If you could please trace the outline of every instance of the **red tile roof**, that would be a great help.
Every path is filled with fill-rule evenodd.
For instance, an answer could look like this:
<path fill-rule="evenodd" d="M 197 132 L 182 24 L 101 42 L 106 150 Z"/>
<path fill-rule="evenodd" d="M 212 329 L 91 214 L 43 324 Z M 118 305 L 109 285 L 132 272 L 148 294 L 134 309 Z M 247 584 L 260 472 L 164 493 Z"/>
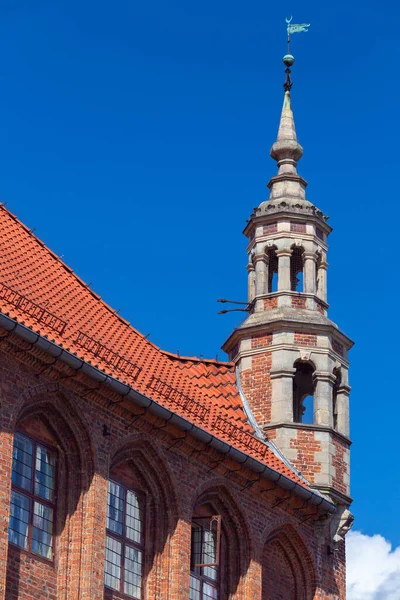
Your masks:
<path fill-rule="evenodd" d="M 248 422 L 236 384 L 233 363 L 178 356 L 161 350 L 125 321 L 96 294 L 65 264 L 4 207 L 0 204 L 0 311 L 22 323 L 110 375 L 130 385 L 135 389 L 238 448 L 304 486 L 303 481 L 274 454 L 253 436 L 253 429 Z"/>

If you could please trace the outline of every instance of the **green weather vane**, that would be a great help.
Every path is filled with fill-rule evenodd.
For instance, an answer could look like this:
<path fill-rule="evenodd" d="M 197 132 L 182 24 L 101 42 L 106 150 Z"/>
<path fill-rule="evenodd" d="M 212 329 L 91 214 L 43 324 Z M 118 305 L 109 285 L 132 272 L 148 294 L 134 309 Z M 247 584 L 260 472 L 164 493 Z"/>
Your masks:
<path fill-rule="evenodd" d="M 286 18 L 287 28 L 287 33 L 288 53 L 283 57 L 283 61 L 286 66 L 287 67 L 285 71 L 286 75 L 286 80 L 284 86 L 285 91 L 289 92 L 293 84 L 290 75 L 291 71 L 290 67 L 294 64 L 295 60 L 293 56 L 290 52 L 291 34 L 296 33 L 303 32 L 307 32 L 310 25 L 309 23 L 296 24 L 292 24 L 293 17 L 291 15 L 290 19 Z"/>

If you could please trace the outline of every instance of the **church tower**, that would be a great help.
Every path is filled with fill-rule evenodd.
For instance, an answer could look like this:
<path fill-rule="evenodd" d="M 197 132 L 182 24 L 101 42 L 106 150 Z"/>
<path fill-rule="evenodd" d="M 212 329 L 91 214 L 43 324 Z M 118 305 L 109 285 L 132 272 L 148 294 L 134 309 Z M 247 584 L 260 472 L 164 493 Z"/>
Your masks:
<path fill-rule="evenodd" d="M 270 151 L 271 157 L 277 162 L 278 172 L 269 182 L 270 197 L 254 210 L 244 230 L 248 243 L 248 287 L 249 317 L 230 336 L 223 348 L 235 363 L 243 395 L 260 430 L 313 486 L 343 506 L 350 504 L 349 474 L 349 415 L 348 352 L 354 343 L 328 318 L 327 287 L 328 265 L 327 261 L 328 237 L 332 230 L 324 213 L 306 198 L 307 182 L 297 173 L 297 164 L 304 151 L 297 139 L 290 93 L 291 88 L 290 69 L 295 59 L 287 54 L 283 60 L 287 68 L 284 98 L 277 138 Z"/>

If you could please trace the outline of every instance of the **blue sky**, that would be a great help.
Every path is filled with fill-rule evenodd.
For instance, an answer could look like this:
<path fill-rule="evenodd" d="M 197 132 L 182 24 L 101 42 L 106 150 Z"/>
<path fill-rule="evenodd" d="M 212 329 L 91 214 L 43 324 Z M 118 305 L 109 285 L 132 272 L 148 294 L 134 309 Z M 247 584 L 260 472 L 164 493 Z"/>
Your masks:
<path fill-rule="evenodd" d="M 168 350 L 190 355 L 223 356 L 220 347 L 240 318 L 240 312 L 218 317 L 217 297 L 246 300 L 245 238 L 240 234 L 252 209 L 267 197 L 266 182 L 277 171 L 268 151 L 275 138 L 282 100 L 283 66 L 280 59 L 285 52 L 285 17 L 293 13 L 295 22 L 311 21 L 310 32 L 294 36 L 292 48 L 296 58 L 292 96 L 299 139 L 306 150 L 298 171 L 309 181 L 308 198 L 331 216 L 328 283 L 331 318 L 357 343 L 351 353 L 352 413 L 352 489 L 357 528 L 369 535 L 377 533 L 400 545 L 398 439 L 399 366 L 397 188 L 399 122 L 397 115 L 399 84 L 397 74 L 399 5 L 394 2 L 293 2 L 284 6 L 263 1 L 146 1 L 38 0 L 34 2 L 3 0 L 0 5 L 0 196 L 4 202 L 108 302 L 154 342 Z"/>

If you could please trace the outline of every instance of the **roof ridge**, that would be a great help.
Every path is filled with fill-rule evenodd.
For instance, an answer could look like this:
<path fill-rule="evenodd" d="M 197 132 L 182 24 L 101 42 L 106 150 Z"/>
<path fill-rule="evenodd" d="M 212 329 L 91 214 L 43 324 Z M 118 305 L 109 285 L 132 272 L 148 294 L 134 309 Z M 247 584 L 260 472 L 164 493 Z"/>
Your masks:
<path fill-rule="evenodd" d="M 164 350 L 160 348 L 161 353 L 168 356 L 172 359 L 180 361 L 189 361 L 198 363 L 203 364 L 213 364 L 217 366 L 234 367 L 234 363 L 230 361 L 221 361 L 216 359 L 212 359 L 202 358 L 194 356 L 186 356 L 177 354 Z"/>

